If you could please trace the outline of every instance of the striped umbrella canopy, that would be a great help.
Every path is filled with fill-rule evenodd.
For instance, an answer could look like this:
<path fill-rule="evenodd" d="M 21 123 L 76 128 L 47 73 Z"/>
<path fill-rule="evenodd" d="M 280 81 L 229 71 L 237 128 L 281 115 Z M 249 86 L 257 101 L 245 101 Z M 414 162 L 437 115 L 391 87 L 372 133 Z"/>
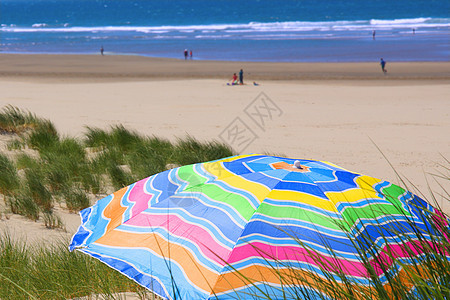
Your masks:
<path fill-rule="evenodd" d="M 443 236 L 443 229 L 448 232 L 449 220 L 422 199 L 391 183 L 349 171 L 328 162 L 285 158 L 253 154 L 230 157 L 215 161 L 179 167 L 156 174 L 122 189 L 98 201 L 95 205 L 80 212 L 83 221 L 68 247 L 90 255 L 124 274 L 163 298 L 174 299 L 244 299 L 261 298 L 272 299 L 313 298 L 321 299 L 329 297 L 327 281 L 338 287 L 350 285 L 370 294 L 374 280 L 383 286 L 395 279 L 412 291 L 416 288 L 405 274 L 405 264 L 420 266 L 424 251 L 423 241 L 435 245 Z"/>

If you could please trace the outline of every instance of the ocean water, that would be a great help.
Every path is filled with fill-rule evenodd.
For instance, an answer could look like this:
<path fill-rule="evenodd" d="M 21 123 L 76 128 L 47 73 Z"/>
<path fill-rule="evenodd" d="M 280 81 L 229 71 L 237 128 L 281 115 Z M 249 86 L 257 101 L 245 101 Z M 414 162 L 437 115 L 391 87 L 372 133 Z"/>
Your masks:
<path fill-rule="evenodd" d="M 194 59 L 217 60 L 284 61 L 327 62 L 378 61 L 381 56 L 390 61 L 450 61 L 450 0 L 444 0 L 269 0 L 100 0 L 0 0 L 0 53 L 43 53 L 88 54 L 98 53 L 103 45 L 106 54 L 127 54 L 160 57 L 182 58 L 184 49 L 192 50 Z"/>

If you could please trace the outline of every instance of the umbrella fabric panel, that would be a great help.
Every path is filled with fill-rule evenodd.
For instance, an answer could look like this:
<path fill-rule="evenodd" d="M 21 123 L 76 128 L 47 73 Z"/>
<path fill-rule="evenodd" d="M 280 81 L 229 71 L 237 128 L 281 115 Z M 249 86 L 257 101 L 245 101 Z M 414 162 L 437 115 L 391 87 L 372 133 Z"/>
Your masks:
<path fill-rule="evenodd" d="M 210 173 L 206 174 L 205 169 L 215 167 L 210 164 L 203 167 L 199 165 L 188 166 L 165 172 L 166 183 L 159 174 L 145 180 L 139 186 L 143 194 L 150 195 L 147 209 L 127 219 L 123 218 L 125 214 L 121 213 L 123 224 L 110 231 L 104 231 L 103 236 L 82 249 L 97 254 L 97 258 L 112 257 L 124 261 L 131 252 L 133 259 L 129 260 L 131 266 L 141 274 L 150 275 L 145 264 L 148 259 L 134 261 L 139 256 L 135 251 L 148 253 L 147 258 L 152 255 L 160 257 L 155 265 L 157 270 L 166 263 L 170 266 L 171 277 L 161 271 L 161 276 L 151 275 L 166 286 L 177 282 L 177 293 L 188 295 L 210 293 L 213 284 L 244 227 L 245 216 L 251 216 L 260 201 L 255 195 L 266 194 L 270 191 L 263 185 L 255 182 L 251 187 L 245 190 L 240 188 L 239 183 L 246 180 L 232 178 L 226 169 L 218 169 L 223 179 L 219 181 L 213 181 Z M 137 194 L 136 185 L 132 185 L 122 191 L 122 195 Z M 167 186 L 171 191 L 166 192 L 167 198 L 161 199 L 162 192 Z M 102 200 L 111 204 L 111 198 Z M 122 199 L 125 204 L 130 200 Z M 108 227 L 99 222 L 104 228 Z M 99 208 L 104 209 L 102 204 Z"/>
<path fill-rule="evenodd" d="M 151 276 L 151 272 L 148 274 L 143 273 L 134 266 L 128 262 L 117 258 L 108 256 L 104 254 L 100 255 L 98 254 L 99 248 L 95 252 L 84 249 L 78 249 L 78 251 L 82 252 L 91 256 L 101 261 L 106 264 L 110 267 L 120 272 L 129 278 L 133 280 L 152 291 L 156 294 L 164 298 L 170 299 L 169 293 L 166 288 L 159 279 Z M 166 269 L 165 267 L 162 269 Z"/>
<path fill-rule="evenodd" d="M 370 284 L 370 277 L 363 259 L 372 265 L 381 282 L 387 283 L 387 276 L 402 278 L 402 268 L 393 258 L 405 263 L 419 262 L 421 253 L 414 240 L 419 230 L 439 237 L 440 233 L 423 218 L 424 211 L 434 212 L 433 208 L 421 199 L 392 184 L 367 176 L 351 172 L 330 163 L 300 159 L 301 169 L 293 168 L 294 159 L 257 155 L 243 155 L 210 162 L 180 167 L 151 176 L 98 201 L 96 205 L 82 212 L 82 225 L 72 241 L 71 249 L 77 248 L 99 259 L 162 296 L 167 298 L 200 299 L 227 299 L 244 298 L 247 292 L 279 298 L 285 293 L 304 293 L 320 298 L 323 291 L 308 289 L 305 284 L 315 286 L 315 280 L 332 276 L 337 282 L 341 282 L 338 271 L 347 275 L 357 284 L 364 286 Z M 293 272 L 302 276 L 302 280 L 282 283 L 279 277 L 292 278 Z M 448 220 L 442 219 L 442 226 L 448 226 Z M 405 246 L 415 250 L 405 252 Z M 411 221 L 418 225 L 412 228 Z"/>
<path fill-rule="evenodd" d="M 204 299 L 210 295 L 211 290 L 210 285 L 214 283 L 219 273 L 204 263 L 203 259 L 198 259 L 195 252 L 190 251 L 189 246 L 172 237 L 174 241 L 169 240 L 159 232 L 143 233 L 135 233 L 115 229 L 103 238 L 84 249 L 92 253 L 96 253 L 102 257 L 111 257 L 120 261 L 137 270 L 139 274 L 153 277 L 167 289 L 169 297 L 174 297 L 175 293 L 182 298 L 188 298 L 187 295 L 191 295 L 192 299 Z M 112 267 L 117 269 L 115 262 L 112 262 Z M 139 277 L 134 279 L 140 283 Z M 176 292 L 172 289 L 176 287 Z"/>
<path fill-rule="evenodd" d="M 206 163 L 192 166 L 185 166 L 192 168 L 191 175 L 185 179 L 189 181 L 191 177 L 197 174 L 206 178 L 204 184 L 192 187 L 187 187 L 185 191 L 191 193 L 203 194 L 199 197 L 209 198 L 211 202 L 211 206 L 218 206 L 226 210 L 226 213 L 232 215 L 243 226 L 247 223 L 253 212 L 259 204 L 262 198 L 270 191 L 260 184 L 253 184 L 248 186 L 248 190 L 235 187 L 242 185 L 243 178 L 236 178 L 219 165 L 221 163 Z"/>
<path fill-rule="evenodd" d="M 394 266 L 392 260 L 396 258 L 408 258 L 409 262 L 418 261 L 410 258 L 411 251 L 401 251 L 403 246 L 414 248 L 411 238 L 416 232 L 408 221 L 413 217 L 409 209 L 403 209 L 407 202 L 401 201 L 405 191 L 396 187 L 397 193 L 386 198 L 376 186 L 386 186 L 385 182 L 367 176 L 351 174 L 351 180 L 343 180 L 342 188 L 338 188 L 341 181 L 336 180 L 333 190 L 328 183 L 325 194 L 328 201 L 322 201 L 317 195 L 309 194 L 313 197 L 306 201 L 305 192 L 301 185 L 296 185 L 298 197 L 292 195 L 294 191 L 290 190 L 291 195 L 272 196 L 286 191 L 273 190 L 260 206 L 246 227 L 228 262 L 227 282 L 233 274 L 239 272 L 238 278 L 250 273 L 247 269 L 259 268 L 252 274 L 262 274 L 268 279 L 272 270 L 288 265 L 293 268 L 301 268 L 314 269 L 315 273 L 320 274 L 321 267 L 328 271 L 335 272 L 339 270 L 355 278 L 357 282 L 368 284 L 369 280 L 361 281 L 361 277 L 369 278 L 366 267 L 360 260 L 360 250 L 365 250 L 382 282 L 388 283 L 383 269 L 377 267 L 377 261 L 388 262 L 393 276 L 398 272 L 398 265 Z M 381 238 L 390 239 L 391 245 L 381 245 L 377 254 L 368 247 L 357 250 L 355 246 L 363 242 L 372 247 L 378 241 L 387 242 Z M 350 241 L 350 229 L 359 227 L 360 222 L 367 222 L 363 231 L 355 232 L 354 241 Z M 311 258 L 309 254 L 311 250 L 322 257 Z M 422 200 L 416 204 L 433 209 Z M 425 229 L 422 222 L 416 220 L 420 229 Z M 272 267 L 260 266 L 272 261 Z M 297 199 L 302 205 L 296 205 L 292 199 Z M 274 286 L 279 282 L 279 278 L 274 277 Z M 383 250 L 394 254 L 388 257 Z M 241 287 L 250 285 L 241 281 Z M 258 280 L 248 280 L 254 285 Z M 327 261 L 333 261 L 327 268 Z M 324 218 L 321 223 L 320 212 Z M 401 247 L 395 244 L 403 242 Z M 353 188 L 349 189 L 352 180 Z M 317 181 L 317 187 L 322 185 Z M 288 241 L 285 246 L 283 241 Z M 317 207 L 323 207 L 322 211 Z M 372 225 L 366 225 L 372 221 Z"/>
<path fill-rule="evenodd" d="M 174 190 L 171 186 L 170 182 L 166 181 L 161 182 L 161 178 L 167 177 L 168 170 L 145 179 L 141 180 L 110 195 L 97 201 L 95 205 L 80 212 L 82 216 L 82 223 L 79 228 L 77 233 L 73 237 L 69 249 L 72 250 L 78 247 L 83 247 L 91 242 L 96 240 L 105 234 L 129 219 L 147 208 L 151 205 L 151 201 L 156 202 L 161 196 L 164 197 Z M 164 191 L 152 189 L 155 184 L 160 184 L 158 187 Z"/>

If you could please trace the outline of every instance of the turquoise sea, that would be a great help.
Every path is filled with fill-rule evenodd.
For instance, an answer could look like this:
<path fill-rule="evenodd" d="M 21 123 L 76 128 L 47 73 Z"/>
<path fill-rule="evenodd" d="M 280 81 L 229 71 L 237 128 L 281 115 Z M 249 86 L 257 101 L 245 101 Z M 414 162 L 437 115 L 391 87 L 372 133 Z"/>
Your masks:
<path fill-rule="evenodd" d="M 182 58 L 184 49 L 193 50 L 193 59 L 216 60 L 291 61 L 322 61 L 326 62 L 377 61 L 382 57 L 389 61 L 450 61 L 450 1 L 446 0 L 296 0 L 158 0 L 0 0 L 0 53 L 46 53 L 89 54 L 98 53 L 103 45 L 106 54 L 128 54 L 161 57 Z"/>

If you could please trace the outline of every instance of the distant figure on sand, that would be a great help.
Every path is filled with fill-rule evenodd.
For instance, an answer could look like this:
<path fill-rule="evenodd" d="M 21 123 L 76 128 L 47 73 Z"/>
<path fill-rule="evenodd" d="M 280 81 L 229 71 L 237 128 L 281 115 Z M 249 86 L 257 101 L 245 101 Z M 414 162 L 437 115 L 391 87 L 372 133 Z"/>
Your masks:
<path fill-rule="evenodd" d="M 374 29 L 372 35 L 373 36 L 373 40 L 375 40 L 376 31 Z"/>
<path fill-rule="evenodd" d="M 102 45 L 100 50 L 102 57 L 104 54 L 104 49 Z"/>
<path fill-rule="evenodd" d="M 413 35 L 415 35 L 415 28 L 412 29 Z"/>
<path fill-rule="evenodd" d="M 186 49 L 184 50 L 184 54 L 185 60 L 186 60 L 188 56 L 188 50 Z"/>
<path fill-rule="evenodd" d="M 382 57 L 380 60 L 380 64 L 383 72 L 384 74 L 387 73 L 387 70 L 385 69 L 386 63 L 383 59 Z"/>
<path fill-rule="evenodd" d="M 244 84 L 243 79 L 243 69 L 241 69 L 239 73 L 239 84 L 243 85 Z"/>
<path fill-rule="evenodd" d="M 193 57 L 193 52 L 191 49 L 189 55 L 190 55 L 190 59 L 194 58 Z"/>
<path fill-rule="evenodd" d="M 231 84 L 232 85 L 237 85 L 238 83 L 238 78 L 235 72 L 232 77 Z M 227 83 L 227 85 L 230 85 L 230 83 Z"/>
<path fill-rule="evenodd" d="M 234 73 L 232 79 L 232 85 L 234 85 L 238 84 L 237 76 L 236 73 Z"/>

